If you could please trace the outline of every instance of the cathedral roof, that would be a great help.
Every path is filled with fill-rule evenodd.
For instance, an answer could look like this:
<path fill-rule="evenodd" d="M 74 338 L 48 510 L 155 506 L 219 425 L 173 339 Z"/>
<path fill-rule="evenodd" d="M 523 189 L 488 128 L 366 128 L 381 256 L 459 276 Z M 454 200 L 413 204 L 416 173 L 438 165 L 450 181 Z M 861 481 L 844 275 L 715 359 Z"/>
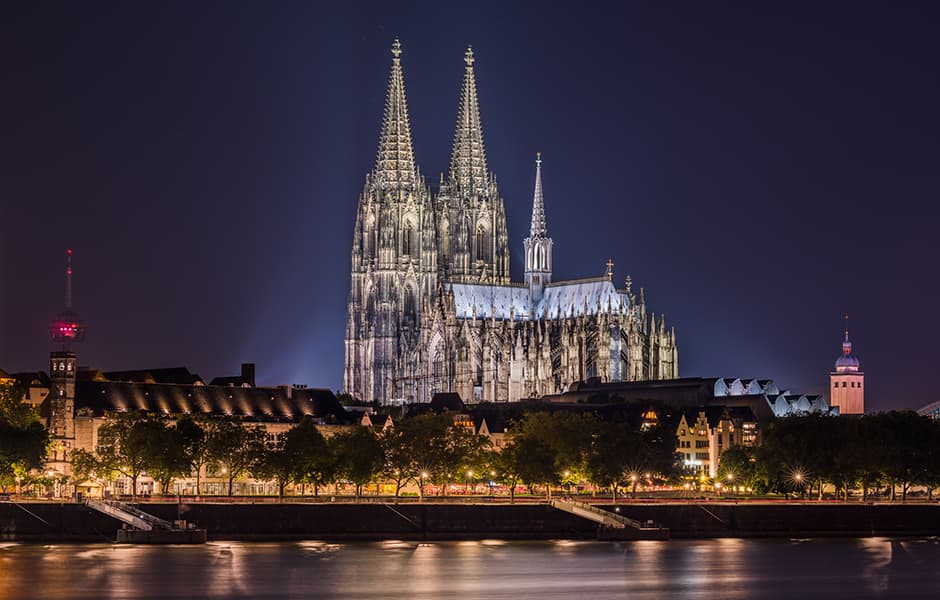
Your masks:
<path fill-rule="evenodd" d="M 602 312 L 609 307 L 613 311 L 629 309 L 629 297 L 616 289 L 610 280 L 603 278 L 552 283 L 545 287 L 542 299 L 532 305 L 528 287 L 475 284 L 449 284 L 454 296 L 457 318 L 487 318 L 523 320 L 529 318 L 530 311 L 535 318 L 551 319 L 597 313 L 599 305 Z"/>
<path fill-rule="evenodd" d="M 389 79 L 375 172 L 379 185 L 409 188 L 415 185 L 417 181 L 414 155 L 403 75 L 400 59 L 402 51 L 399 41 L 396 37 L 391 50 L 393 58 Z"/>

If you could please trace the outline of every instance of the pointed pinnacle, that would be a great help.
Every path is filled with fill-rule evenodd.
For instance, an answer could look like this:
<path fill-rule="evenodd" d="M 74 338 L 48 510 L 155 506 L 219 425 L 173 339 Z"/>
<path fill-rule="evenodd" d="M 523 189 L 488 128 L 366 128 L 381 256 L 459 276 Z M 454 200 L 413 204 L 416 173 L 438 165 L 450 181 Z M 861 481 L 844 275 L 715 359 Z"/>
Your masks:
<path fill-rule="evenodd" d="M 397 60 L 400 56 L 402 52 L 400 42 L 398 37 L 396 36 L 393 42 L 391 50 L 392 56 Z"/>
<path fill-rule="evenodd" d="M 472 47 L 468 45 L 465 55 L 465 62 L 468 66 L 472 66 L 475 60 L 474 57 Z"/>

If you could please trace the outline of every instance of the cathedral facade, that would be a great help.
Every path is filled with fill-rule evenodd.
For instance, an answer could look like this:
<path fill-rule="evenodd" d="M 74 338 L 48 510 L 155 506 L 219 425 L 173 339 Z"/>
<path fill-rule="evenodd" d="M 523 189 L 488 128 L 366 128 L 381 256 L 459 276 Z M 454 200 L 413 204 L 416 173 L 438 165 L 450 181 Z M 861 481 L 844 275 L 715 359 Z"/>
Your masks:
<path fill-rule="evenodd" d="M 344 391 L 364 400 L 384 403 L 427 402 L 436 392 L 456 392 L 466 401 L 512 401 L 565 391 L 572 383 L 592 379 L 603 382 L 678 378 L 678 364 L 674 329 L 667 329 L 663 316 L 648 315 L 643 290 L 634 294 L 629 276 L 623 289 L 614 287 L 610 262 L 606 276 L 570 281 L 552 281 L 552 241 L 548 234 L 543 197 L 540 156 L 536 161 L 535 185 L 530 233 L 525 240 L 525 281 L 511 282 L 509 238 L 504 204 L 494 176 L 487 165 L 471 49 L 467 51 L 449 171 L 440 177 L 437 193 L 433 193 L 415 163 L 401 61 L 401 47 L 396 39 L 392 49 L 392 62 L 375 168 L 368 174 L 359 200 L 351 254 L 351 279 L 345 340 Z"/>

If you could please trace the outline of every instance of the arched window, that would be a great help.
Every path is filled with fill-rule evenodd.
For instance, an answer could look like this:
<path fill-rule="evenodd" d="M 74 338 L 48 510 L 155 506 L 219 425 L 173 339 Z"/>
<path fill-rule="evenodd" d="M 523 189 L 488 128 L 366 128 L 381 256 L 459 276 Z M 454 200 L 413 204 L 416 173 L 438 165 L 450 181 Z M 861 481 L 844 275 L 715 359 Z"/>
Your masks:
<path fill-rule="evenodd" d="M 402 255 L 408 255 L 412 254 L 412 241 L 413 235 L 412 228 L 410 223 L 405 223 L 405 225 L 402 234 Z"/>
<path fill-rule="evenodd" d="M 450 246 L 449 225 L 446 220 L 441 223 L 440 240 L 440 253 L 442 257 L 446 258 L 450 256 Z"/>
<path fill-rule="evenodd" d="M 486 229 L 483 225 L 479 225 L 477 230 L 476 239 L 476 244 L 477 258 L 486 262 L 490 261 L 490 246 Z"/>
<path fill-rule="evenodd" d="M 376 232 L 374 216 L 370 214 L 366 221 L 366 225 L 362 233 L 363 237 L 363 254 L 367 257 L 372 257 L 375 252 L 375 240 Z"/>

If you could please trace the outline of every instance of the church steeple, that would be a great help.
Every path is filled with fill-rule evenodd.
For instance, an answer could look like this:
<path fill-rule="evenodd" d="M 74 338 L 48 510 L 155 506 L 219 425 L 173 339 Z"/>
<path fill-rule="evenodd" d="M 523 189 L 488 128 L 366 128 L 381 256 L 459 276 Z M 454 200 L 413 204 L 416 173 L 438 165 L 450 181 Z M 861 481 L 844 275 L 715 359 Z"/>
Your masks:
<path fill-rule="evenodd" d="M 458 108 L 450 166 L 437 198 L 437 225 L 443 239 L 439 264 L 446 269 L 449 277 L 455 282 L 501 284 L 509 283 L 509 265 L 510 255 L 504 202 L 499 193 L 495 178 L 489 171 L 487 166 L 474 67 L 475 59 L 472 49 L 468 47 L 464 56 L 465 67 Z"/>
<path fill-rule="evenodd" d="M 541 154 L 537 152 L 535 186 L 530 234 L 524 241 L 525 255 L 525 279 L 530 291 L 530 296 L 534 302 L 541 298 L 545 285 L 551 282 L 552 268 L 552 240 L 547 235 L 541 174 Z"/>
<path fill-rule="evenodd" d="M 541 237 L 547 237 L 547 229 L 545 217 L 541 173 L 541 154 L 537 151 L 536 168 L 536 173 L 534 197 L 530 231 L 530 237 L 534 238 Z"/>
<path fill-rule="evenodd" d="M 400 58 L 402 51 L 400 41 L 395 37 L 391 50 L 393 58 L 388 84 L 384 113 L 375 171 L 378 184 L 390 187 L 414 187 L 417 182 L 415 162 L 403 75 Z"/>
<path fill-rule="evenodd" d="M 487 168 L 482 129 L 473 64 L 475 61 L 472 48 L 468 47 L 464 58 L 466 66 L 460 97 L 450 168 L 451 179 L 456 182 L 461 189 L 467 191 L 485 192 L 487 188 Z"/>

